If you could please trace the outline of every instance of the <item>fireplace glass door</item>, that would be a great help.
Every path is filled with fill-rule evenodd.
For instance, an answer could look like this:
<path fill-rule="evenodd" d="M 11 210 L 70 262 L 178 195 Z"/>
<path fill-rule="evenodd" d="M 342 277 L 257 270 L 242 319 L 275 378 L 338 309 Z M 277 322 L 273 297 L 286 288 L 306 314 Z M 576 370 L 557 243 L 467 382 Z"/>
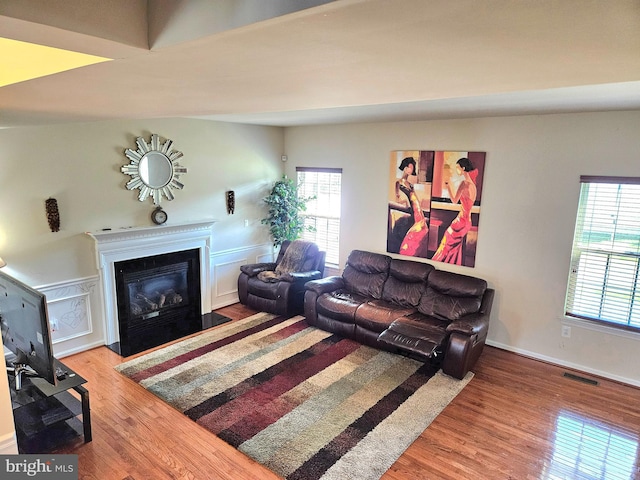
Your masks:
<path fill-rule="evenodd" d="M 116 262 L 116 288 L 118 303 L 118 320 L 120 340 L 113 348 L 124 357 L 202 330 L 202 315 L 200 305 L 200 274 L 198 249 Z"/>

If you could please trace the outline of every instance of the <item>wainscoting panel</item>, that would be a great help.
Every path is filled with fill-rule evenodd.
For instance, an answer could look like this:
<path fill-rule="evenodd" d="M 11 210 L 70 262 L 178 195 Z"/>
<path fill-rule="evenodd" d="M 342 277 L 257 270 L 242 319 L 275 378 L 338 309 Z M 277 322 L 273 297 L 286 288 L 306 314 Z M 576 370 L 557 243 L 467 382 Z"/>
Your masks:
<path fill-rule="evenodd" d="M 259 245 L 215 252 L 211 254 L 210 263 L 211 267 L 212 301 L 211 309 L 214 310 L 238 302 L 237 282 L 240 271 L 240 266 L 245 264 L 256 263 L 269 262 L 273 261 L 274 250 L 271 244 Z"/>
<path fill-rule="evenodd" d="M 270 248 L 269 252 L 262 254 L 257 256 L 255 262 L 251 262 L 254 263 L 266 263 L 271 262 L 275 260 L 275 254 L 273 249 L 274 248 L 270 246 Z"/>
<path fill-rule="evenodd" d="M 76 296 L 66 297 L 53 300 L 48 300 L 48 311 L 52 337 L 52 343 L 55 344 L 81 336 L 91 334 L 93 331 L 91 319 L 89 293 L 85 292 Z"/>
<path fill-rule="evenodd" d="M 101 316 L 101 301 L 98 286 L 98 276 L 36 287 L 37 289 L 46 295 L 54 354 L 58 359 L 105 343 L 103 322 Z"/>
<path fill-rule="evenodd" d="M 213 287 L 215 298 L 222 298 L 229 295 L 237 294 L 237 280 L 239 267 L 247 263 L 246 259 L 242 259 L 242 260 L 224 263 L 214 264 L 214 274 L 217 279 Z"/>

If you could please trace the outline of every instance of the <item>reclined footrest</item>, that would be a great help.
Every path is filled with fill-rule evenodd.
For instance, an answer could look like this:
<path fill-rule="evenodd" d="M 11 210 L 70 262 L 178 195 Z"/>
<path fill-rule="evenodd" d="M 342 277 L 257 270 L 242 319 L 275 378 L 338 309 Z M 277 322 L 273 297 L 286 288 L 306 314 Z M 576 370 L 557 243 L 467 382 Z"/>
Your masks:
<path fill-rule="evenodd" d="M 435 360 L 441 357 L 444 347 L 444 343 L 447 337 L 447 332 L 441 328 L 435 327 L 426 323 L 412 320 L 405 317 L 396 320 L 384 331 L 379 335 L 378 340 L 384 343 L 395 347 L 403 351 L 417 355 L 420 357 Z"/>

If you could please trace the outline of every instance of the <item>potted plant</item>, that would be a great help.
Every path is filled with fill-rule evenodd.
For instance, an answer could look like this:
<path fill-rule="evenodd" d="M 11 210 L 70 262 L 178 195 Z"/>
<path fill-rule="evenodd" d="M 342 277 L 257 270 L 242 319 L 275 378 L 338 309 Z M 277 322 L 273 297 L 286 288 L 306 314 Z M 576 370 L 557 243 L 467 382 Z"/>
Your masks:
<path fill-rule="evenodd" d="M 283 241 L 288 240 L 292 241 L 300 237 L 302 231 L 315 231 L 313 227 L 304 225 L 304 218 L 299 214 L 306 210 L 306 203 L 315 198 L 314 196 L 305 198 L 298 195 L 298 191 L 296 183 L 285 175 L 281 179 L 275 182 L 269 194 L 264 200 L 268 207 L 268 216 L 262 219 L 261 223 L 269 226 L 270 233 L 273 239 L 275 247 L 281 245 Z"/>

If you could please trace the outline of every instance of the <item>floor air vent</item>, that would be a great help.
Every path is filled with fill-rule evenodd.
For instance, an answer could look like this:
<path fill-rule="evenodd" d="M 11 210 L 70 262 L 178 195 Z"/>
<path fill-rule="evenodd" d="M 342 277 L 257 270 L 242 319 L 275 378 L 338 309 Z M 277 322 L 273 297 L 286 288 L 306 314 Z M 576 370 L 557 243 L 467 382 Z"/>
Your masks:
<path fill-rule="evenodd" d="M 564 372 L 563 376 L 570 379 L 584 383 L 591 385 L 597 386 L 598 385 L 598 381 L 584 377 L 574 374 L 568 372 Z"/>

